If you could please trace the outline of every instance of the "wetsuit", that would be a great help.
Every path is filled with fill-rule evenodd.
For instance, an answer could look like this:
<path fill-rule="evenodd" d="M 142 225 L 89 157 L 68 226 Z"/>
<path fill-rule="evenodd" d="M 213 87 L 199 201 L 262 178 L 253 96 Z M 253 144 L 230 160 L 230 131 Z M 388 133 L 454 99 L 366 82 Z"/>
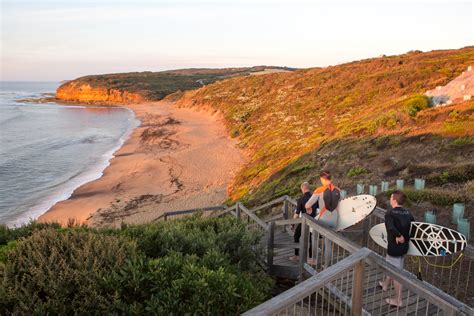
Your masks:
<path fill-rule="evenodd" d="M 397 207 L 386 212 L 385 217 L 385 224 L 387 232 L 387 240 L 388 244 L 387 249 L 387 261 L 400 268 L 403 268 L 403 260 L 404 256 L 408 251 L 409 245 L 411 222 L 415 220 L 409 211 L 401 207 Z M 396 244 L 396 238 L 401 236 L 403 235 L 405 242 L 401 244 Z"/>
<path fill-rule="evenodd" d="M 301 218 L 302 214 L 306 213 L 306 209 L 305 206 L 311 197 L 311 193 L 309 192 L 305 192 L 297 201 L 297 206 L 295 210 L 295 214 L 298 214 Z M 297 224 L 294 235 L 294 241 L 295 243 L 299 243 L 301 235 L 301 224 Z M 315 203 L 312 208 L 312 213 L 308 215 L 314 218 L 316 215 L 318 207 L 318 203 Z M 312 239 L 310 234 L 310 251 L 309 255 L 311 258 L 311 250 L 312 244 L 311 246 Z M 299 248 L 295 248 L 295 255 L 298 256 L 299 254 Z"/>
<path fill-rule="evenodd" d="M 340 189 L 336 187 L 332 183 L 325 186 L 318 187 L 314 192 L 310 199 L 305 206 L 312 207 L 315 203 L 319 203 L 319 211 L 317 219 L 324 224 L 333 228 L 337 228 L 338 218 L 338 210 L 337 206 L 333 211 L 328 211 L 325 205 L 324 198 L 325 193 L 328 194 L 327 190 L 331 191 L 336 190 L 340 191 Z"/>

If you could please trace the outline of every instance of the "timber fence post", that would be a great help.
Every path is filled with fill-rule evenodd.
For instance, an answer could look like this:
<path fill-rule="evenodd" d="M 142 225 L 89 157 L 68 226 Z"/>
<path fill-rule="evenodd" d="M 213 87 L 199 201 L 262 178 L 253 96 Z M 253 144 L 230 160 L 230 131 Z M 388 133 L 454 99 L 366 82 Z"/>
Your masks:
<path fill-rule="evenodd" d="M 363 247 L 367 247 L 368 245 L 369 229 L 370 230 L 369 216 L 368 216 L 364 219 L 363 228 L 363 232 L 362 245 Z"/>
<path fill-rule="evenodd" d="M 352 302 L 351 315 L 358 316 L 362 315 L 363 301 L 363 287 L 365 268 L 364 260 L 360 260 L 354 268 L 353 273 L 352 296 Z"/>
<path fill-rule="evenodd" d="M 237 202 L 236 205 L 236 216 L 239 220 L 241 217 L 240 202 Z"/>
<path fill-rule="evenodd" d="M 304 277 L 304 264 L 306 263 L 308 255 L 309 232 L 309 226 L 307 225 L 307 221 L 305 217 L 302 217 L 301 229 L 300 246 L 299 257 L 300 255 L 299 268 L 299 276 L 298 278 L 299 282 L 302 282 Z"/>
<path fill-rule="evenodd" d="M 283 202 L 283 215 L 284 219 L 288 219 L 289 217 L 289 209 L 288 202 L 285 196 L 285 200 Z"/>
<path fill-rule="evenodd" d="M 275 224 L 274 220 L 269 223 L 269 229 L 267 243 L 267 261 L 268 271 L 271 275 L 273 272 L 273 252 L 274 238 Z"/>
<path fill-rule="evenodd" d="M 326 269 L 331 265 L 332 249 L 333 246 L 331 240 L 326 236 L 324 236 L 324 269 Z"/>

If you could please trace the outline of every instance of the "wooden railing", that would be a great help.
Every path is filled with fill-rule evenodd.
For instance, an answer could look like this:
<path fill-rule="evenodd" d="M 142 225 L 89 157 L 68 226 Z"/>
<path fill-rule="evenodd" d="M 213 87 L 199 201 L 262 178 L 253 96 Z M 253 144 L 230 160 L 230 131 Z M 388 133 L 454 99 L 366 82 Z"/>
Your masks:
<path fill-rule="evenodd" d="M 418 315 L 470 315 L 473 311 L 468 309 L 450 296 L 427 284 L 419 281 L 411 274 L 395 267 L 386 262 L 385 259 L 366 248 L 362 248 L 319 273 L 308 268 L 312 276 L 298 285 L 279 295 L 244 313 L 244 315 L 354 315 L 386 314 L 403 315 L 409 314 Z M 385 298 L 391 296 L 389 291 L 386 295 L 374 294 L 370 295 L 374 288 L 378 287 L 377 280 L 373 278 L 374 270 L 380 275 L 387 275 L 401 283 L 402 287 L 406 289 L 403 298 L 403 305 L 399 307 L 392 307 L 385 303 Z"/>
<path fill-rule="evenodd" d="M 261 231 L 268 231 L 268 224 L 266 223 L 251 211 L 245 207 L 242 203 L 241 204 L 240 202 L 236 204 L 236 212 L 235 216 L 245 222 L 247 222 L 247 225 L 249 228 Z"/>
<path fill-rule="evenodd" d="M 472 314 L 473 310 L 463 303 L 426 282 L 419 281 L 414 274 L 399 269 L 386 262 L 383 257 L 367 248 L 362 248 L 354 242 L 344 237 L 332 230 L 321 225 L 307 214 L 300 219 L 275 221 L 272 226 L 276 226 L 294 223 L 302 223 L 302 240 L 300 246 L 299 278 L 302 283 L 282 294 L 248 312 L 247 314 L 284 315 L 294 315 L 359 314 L 410 314 L 445 315 Z M 385 302 L 385 298 L 394 297 L 394 291 L 382 292 L 378 283 L 387 274 L 402 285 L 403 291 L 402 300 L 403 304 L 399 307 L 391 307 Z M 347 266 L 347 261 L 362 250 L 367 250 L 371 254 L 364 257 L 363 266 Z M 316 261 L 316 265 L 312 266 L 306 264 L 310 227 L 312 231 L 313 245 L 311 250 Z M 304 281 L 305 274 L 311 275 L 312 282 Z M 324 276 L 325 283 L 313 277 L 319 275 Z M 271 308 L 274 302 L 280 302 Z M 283 245 L 273 245 L 278 247 Z"/>
<path fill-rule="evenodd" d="M 180 218 L 200 212 L 207 213 L 207 212 L 224 211 L 226 210 L 226 206 L 212 206 L 210 207 L 198 208 L 192 209 L 173 211 L 166 212 L 155 219 L 152 221 L 158 221 L 162 220 L 166 221 L 170 219 L 175 219 Z M 234 208 L 232 207 L 228 209 L 227 210 L 232 209 Z"/>
<path fill-rule="evenodd" d="M 350 274 L 352 277 L 352 298 L 351 302 L 352 310 L 362 310 L 362 298 L 359 294 L 358 289 L 363 282 L 363 260 L 372 253 L 369 249 L 364 248 L 359 250 L 350 256 L 342 260 L 336 265 L 331 266 L 324 271 L 313 276 L 294 287 L 275 297 L 252 309 L 242 315 L 276 315 L 280 314 L 287 315 L 313 315 L 318 312 L 322 314 L 334 312 L 334 307 L 328 304 L 324 305 L 325 301 L 318 299 L 319 292 L 326 286 L 341 276 Z"/>
<path fill-rule="evenodd" d="M 378 208 L 364 221 L 348 231 L 341 234 L 321 225 L 308 215 L 295 219 L 290 218 L 290 212 L 296 205 L 296 201 L 286 195 L 249 210 L 240 202 L 228 208 L 222 206 L 165 213 L 156 220 L 164 220 L 188 215 L 200 211 L 218 216 L 232 215 L 247 223 L 249 228 L 266 234 L 266 240 L 263 244 L 266 264 L 269 272 L 276 275 L 298 278 L 301 283 L 286 292 L 248 312 L 245 314 L 260 313 L 271 310 L 270 314 L 299 315 L 324 315 L 328 313 L 341 314 L 389 314 L 393 312 L 397 314 L 440 314 L 444 315 L 465 314 L 474 315 L 473 311 L 467 303 L 472 302 L 472 284 L 471 267 L 474 255 L 473 248 L 469 245 L 464 254 L 463 266 L 449 269 L 436 268 L 422 260 L 422 269 L 431 269 L 424 279 L 432 284 L 416 279 L 416 273 L 408 258 L 406 266 L 408 271 L 398 269 L 384 261 L 385 250 L 374 243 L 368 236 L 369 228 L 383 221 L 385 210 Z M 403 307 L 390 309 L 383 299 L 394 293 L 384 294 L 376 290 L 381 275 L 390 275 L 404 287 Z M 300 248 L 300 261 L 295 265 L 288 265 L 274 262 L 276 253 L 283 249 L 293 249 Z M 288 234 L 290 225 L 302 224 L 302 234 L 299 245 L 291 241 L 281 242 L 275 240 L 276 233 Z M 311 265 L 306 264 L 310 250 L 317 264 Z M 355 257 L 370 251 L 370 255 L 366 255 L 355 264 Z M 447 279 L 445 284 L 436 282 L 443 279 L 443 272 Z M 284 306 L 281 302 L 282 298 L 288 298 Z M 299 293 L 292 298 L 288 293 Z M 312 248 L 308 248 L 311 237 Z M 363 274 L 360 262 L 364 265 Z M 354 282 L 362 277 L 363 281 Z M 442 257 L 443 262 L 448 260 Z M 456 298 L 464 300 L 459 302 Z"/>
<path fill-rule="evenodd" d="M 462 254 L 458 253 L 441 257 L 412 257 L 408 256 L 405 261 L 405 269 L 416 275 L 420 274 L 422 279 L 427 282 L 471 306 L 474 306 L 474 289 L 472 285 L 474 284 L 474 247 L 468 245 Z M 375 243 L 368 235 L 370 228 L 377 224 L 384 222 L 384 217 L 386 210 L 377 207 L 373 213 L 362 223 L 358 225 L 361 233 L 357 235 L 357 232 L 346 234 L 345 235 L 355 241 L 361 246 L 365 246 L 383 256 L 386 256 L 386 250 Z"/>

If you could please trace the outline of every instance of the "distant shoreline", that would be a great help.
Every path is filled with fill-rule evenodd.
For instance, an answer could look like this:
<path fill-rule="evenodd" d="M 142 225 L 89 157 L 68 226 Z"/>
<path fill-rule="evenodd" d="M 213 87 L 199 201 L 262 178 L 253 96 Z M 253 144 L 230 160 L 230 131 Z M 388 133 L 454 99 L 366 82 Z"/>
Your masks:
<path fill-rule="evenodd" d="M 117 106 L 132 110 L 141 124 L 133 129 L 130 136 L 113 155 L 100 178 L 77 187 L 68 199 L 58 202 L 37 219 L 41 222 L 60 222 L 63 226 L 73 222 L 77 224 L 85 223 L 92 226 L 119 226 L 122 222 L 133 223 L 142 223 L 150 221 L 162 214 L 164 211 L 221 204 L 227 197 L 227 187 L 235 173 L 243 163 L 243 155 L 237 148 L 234 140 L 229 138 L 219 115 L 190 109 L 177 108 L 170 102 L 161 101 Z"/>
<path fill-rule="evenodd" d="M 111 107 L 124 108 L 132 111 L 129 104 L 125 103 L 121 104 L 116 102 L 109 102 L 99 101 L 95 102 L 79 101 L 73 101 L 60 99 L 56 97 L 54 93 L 45 93 L 40 97 L 33 97 L 21 99 L 16 100 L 16 102 L 39 104 L 46 103 L 55 103 L 59 105 L 66 106 L 81 106 L 94 107 L 92 106 L 101 107 Z"/>
<path fill-rule="evenodd" d="M 139 126 L 139 122 L 136 118 L 134 112 L 128 108 L 124 107 L 115 107 L 118 109 L 122 109 L 131 112 L 133 116 L 133 119 L 138 123 L 131 124 L 117 142 L 117 146 L 113 149 L 103 154 L 104 159 L 99 162 L 89 170 L 81 173 L 78 177 L 73 177 L 77 184 L 72 184 L 70 180 L 64 185 L 69 185 L 67 188 L 53 195 L 47 200 L 42 201 L 31 208 L 29 213 L 38 218 L 47 212 L 55 205 L 72 197 L 77 188 L 81 186 L 96 180 L 103 176 L 104 170 L 110 165 L 110 161 L 115 157 L 115 154 L 131 136 L 135 128 Z M 22 223 L 29 221 L 26 218 L 18 218 L 17 222 Z M 75 106 L 80 106 L 80 104 L 76 104 Z M 65 105 L 59 104 L 63 106 Z M 29 220 L 31 220 L 30 216 Z"/>
<path fill-rule="evenodd" d="M 138 124 L 134 111 L 124 106 L 110 107 L 85 105 L 80 103 L 70 104 L 55 102 L 54 93 L 57 83 L 41 82 L 25 83 L 7 82 L 2 87 L 2 130 L 4 137 L 2 144 L 2 154 L 5 158 L 2 162 L 3 172 L 0 209 L 0 219 L 3 224 L 10 227 L 22 225 L 35 220 L 58 202 L 69 198 L 77 187 L 101 177 L 104 170 L 116 151 L 120 149 Z"/>

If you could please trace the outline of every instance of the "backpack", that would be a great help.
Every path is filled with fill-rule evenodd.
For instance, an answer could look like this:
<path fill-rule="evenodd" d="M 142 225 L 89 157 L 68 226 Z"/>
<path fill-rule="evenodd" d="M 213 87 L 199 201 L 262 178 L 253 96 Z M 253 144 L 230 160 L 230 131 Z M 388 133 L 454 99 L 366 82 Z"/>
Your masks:
<path fill-rule="evenodd" d="M 338 188 L 334 188 L 334 190 L 330 190 L 329 188 L 323 192 L 323 196 L 324 204 L 326 209 L 331 212 L 334 211 L 337 207 L 341 198 L 340 191 Z"/>

